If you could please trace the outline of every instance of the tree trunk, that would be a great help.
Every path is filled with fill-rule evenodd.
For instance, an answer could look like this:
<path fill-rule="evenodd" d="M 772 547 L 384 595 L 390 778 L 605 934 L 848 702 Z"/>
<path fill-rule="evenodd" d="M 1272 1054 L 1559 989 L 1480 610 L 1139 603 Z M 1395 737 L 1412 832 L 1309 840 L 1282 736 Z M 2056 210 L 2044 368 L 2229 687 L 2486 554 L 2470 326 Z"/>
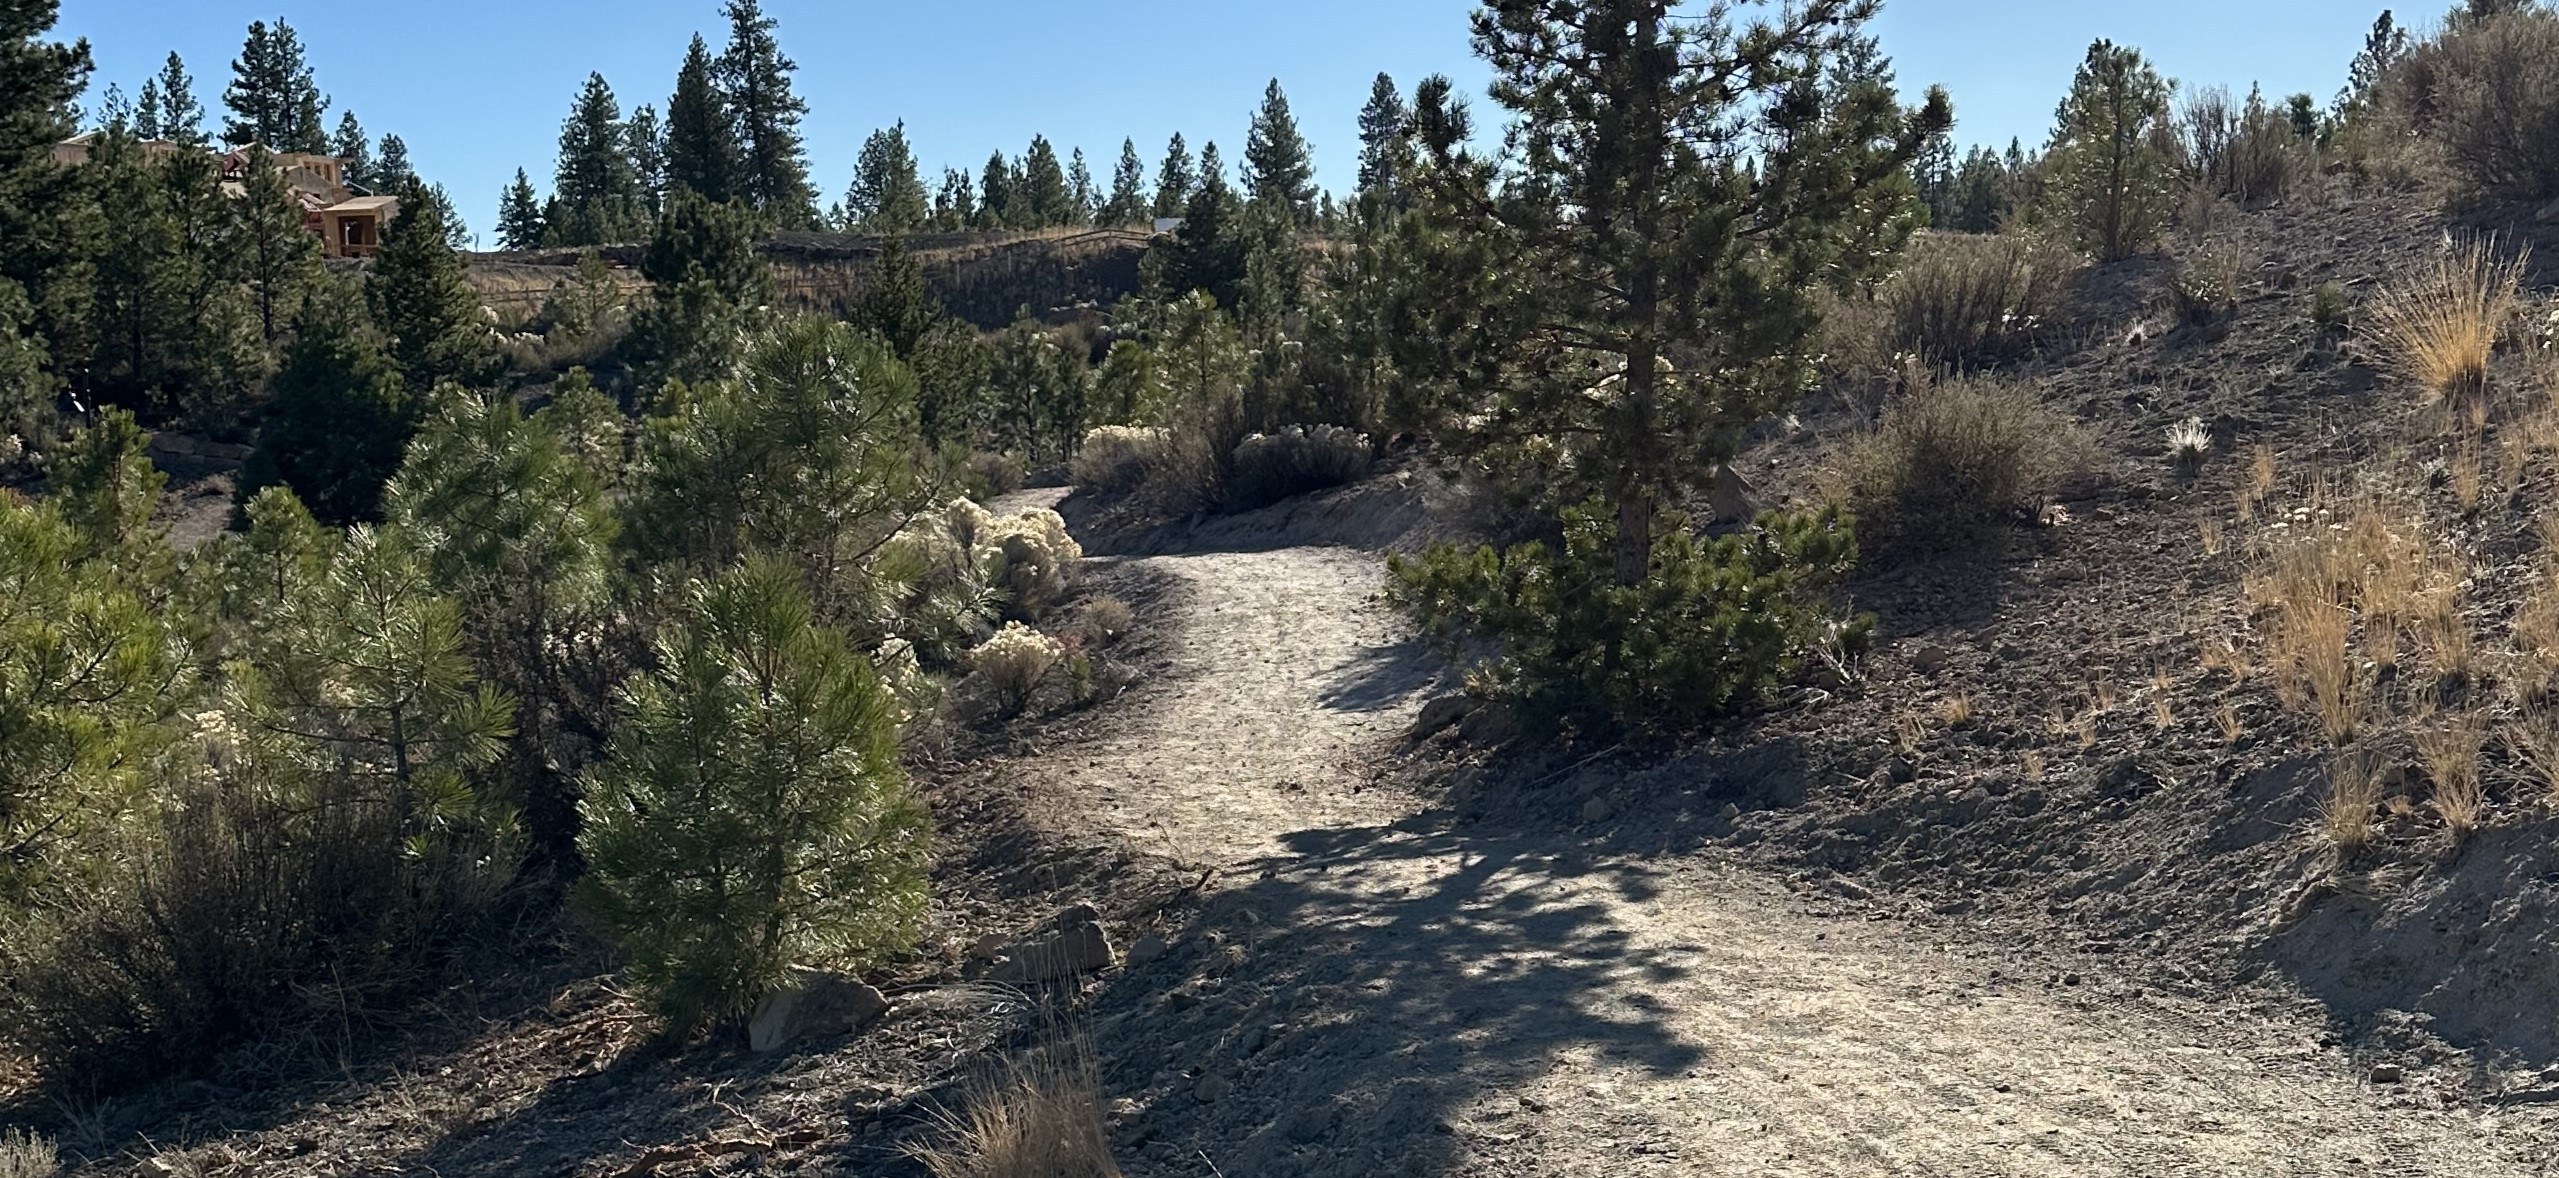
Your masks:
<path fill-rule="evenodd" d="M 1619 501 L 1614 566 L 1615 581 L 1620 586 L 1633 585 L 1643 580 L 1648 573 L 1655 512 L 1653 497 L 1649 492 L 1631 491 L 1622 496 Z"/>

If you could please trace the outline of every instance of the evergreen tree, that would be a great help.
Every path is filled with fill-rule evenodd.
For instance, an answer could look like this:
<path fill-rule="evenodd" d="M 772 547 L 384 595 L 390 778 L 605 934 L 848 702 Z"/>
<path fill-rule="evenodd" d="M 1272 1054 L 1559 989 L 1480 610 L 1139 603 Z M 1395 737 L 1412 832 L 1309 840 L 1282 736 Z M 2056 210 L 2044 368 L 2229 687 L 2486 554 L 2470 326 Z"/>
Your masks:
<path fill-rule="evenodd" d="M 101 97 L 96 128 L 101 131 L 113 131 L 132 136 L 136 125 L 136 111 L 133 102 L 127 98 L 119 83 L 110 82 Z"/>
<path fill-rule="evenodd" d="M 408 155 L 404 140 L 396 134 L 385 134 L 379 139 L 378 154 L 371 171 L 372 187 L 379 194 L 395 194 L 417 177 Z"/>
<path fill-rule="evenodd" d="M 724 10 L 731 24 L 731 40 L 719 59 L 716 72 L 719 89 L 734 120 L 743 163 L 737 194 L 770 223 L 785 228 L 806 228 L 815 224 L 817 212 L 799 127 L 807 107 L 792 91 L 790 76 L 798 67 L 782 53 L 775 35 L 778 22 L 762 13 L 759 0 L 727 0 Z"/>
<path fill-rule="evenodd" d="M 644 104 L 634 110 L 624 129 L 628 157 L 640 187 L 645 212 L 652 218 L 662 206 L 666 180 L 666 168 L 664 131 L 655 106 Z"/>
<path fill-rule="evenodd" d="M 687 616 L 661 633 L 653 670 L 624 686 L 626 719 L 616 726 L 613 752 L 587 782 L 581 848 L 590 867 L 583 899 L 620 943 L 635 980 L 678 1038 L 706 1023 L 740 1019 L 800 961 L 859 967 L 907 947 L 922 929 L 929 816 L 905 785 L 898 763 L 894 698 L 842 634 L 821 625 L 788 566 L 761 558 L 693 589 Z"/>
<path fill-rule="evenodd" d="M 157 90 L 158 108 L 157 127 L 142 137 L 166 139 L 190 145 L 201 144 L 204 140 L 205 109 L 194 93 L 194 82 L 186 70 L 180 55 L 172 51 L 150 88 Z"/>
<path fill-rule="evenodd" d="M 645 202 L 637 171 L 629 158 L 627 130 L 613 92 L 601 74 L 590 74 L 561 132 L 554 184 L 555 204 L 545 217 L 546 243 L 557 248 L 611 244 L 629 240 L 645 230 Z"/>
<path fill-rule="evenodd" d="M 1246 274 L 1248 243 L 1242 202 L 1225 179 L 1216 146 L 1212 141 L 1201 149 L 1199 182 L 1180 214 L 1184 222 L 1164 256 L 1165 293 L 1174 296 L 1203 290 L 1222 308 L 1232 309 L 1240 303 Z"/>
<path fill-rule="evenodd" d="M 688 190 L 717 205 L 741 196 L 740 175 L 743 162 L 736 123 L 719 89 L 718 67 L 698 33 L 692 40 L 667 109 L 665 143 L 665 184 L 670 196 L 675 189 Z"/>
<path fill-rule="evenodd" d="M 495 358 L 488 325 L 453 240 L 459 224 L 441 192 L 411 177 L 399 191 L 399 216 L 388 226 L 365 293 L 374 324 L 386 338 L 386 349 L 413 396 L 422 397 L 446 381 L 473 386 L 495 375 Z"/>
<path fill-rule="evenodd" d="M 978 204 L 970 174 L 963 170 L 945 167 L 934 205 L 934 224 L 940 231 L 951 232 L 967 228 L 977 222 Z"/>
<path fill-rule="evenodd" d="M 1409 134 L 1410 112 L 1390 74 L 1380 72 L 1373 81 L 1371 94 L 1358 119 L 1361 148 L 1357 185 L 1361 192 L 1392 190 L 1411 163 Z"/>
<path fill-rule="evenodd" d="M 271 28 L 263 22 L 252 22 L 240 57 L 233 62 L 233 79 L 223 96 L 229 112 L 223 136 L 231 144 L 262 143 L 279 152 L 327 152 L 327 131 L 319 120 L 328 103 L 319 91 L 295 30 L 280 20 Z"/>
<path fill-rule="evenodd" d="M 319 240 L 304 227 L 304 213 L 281 172 L 262 147 L 252 147 L 240 195 L 231 202 L 239 273 L 253 301 L 262 338 L 272 348 L 299 310 L 301 301 L 318 276 L 322 264 Z"/>
<path fill-rule="evenodd" d="M 2339 122 L 2348 121 L 2370 108 L 2382 83 L 2394 67 L 2412 52 L 2408 30 L 2397 23 L 2391 10 L 2382 10 L 2367 35 L 2364 46 L 2350 63 L 2347 85 L 2336 98 L 2332 115 Z"/>
<path fill-rule="evenodd" d="M 976 227 L 992 229 L 1012 227 L 1024 223 L 1026 210 L 1018 209 L 1013 170 L 999 150 L 991 154 L 983 169 L 978 190 Z"/>
<path fill-rule="evenodd" d="M 241 481 L 239 496 L 245 504 L 269 487 L 287 487 L 322 522 L 339 525 L 378 519 L 382 487 L 398 468 L 417 419 L 416 401 L 402 384 L 402 375 L 343 297 L 306 299 L 283 363 L 272 384 L 269 411 Z"/>
<path fill-rule="evenodd" d="M 518 168 L 512 184 L 507 187 L 501 200 L 497 230 L 500 249 L 513 251 L 538 249 L 547 241 L 545 209 L 523 169 Z"/>
<path fill-rule="evenodd" d="M 1948 220 L 1940 227 L 1958 232 L 1985 233 L 1997 231 L 2015 206 L 2014 176 L 1999 154 L 1981 146 L 1975 146 L 1967 154 L 1955 173 Z"/>
<path fill-rule="evenodd" d="M 154 77 L 145 80 L 142 90 L 131 105 L 130 128 L 136 139 L 147 142 L 161 139 L 161 102 L 159 80 Z M 119 96 L 120 92 L 110 91 Z"/>
<path fill-rule="evenodd" d="M 646 359 L 654 381 L 701 381 L 727 375 L 736 365 L 742 335 L 751 313 L 773 301 L 769 270 L 757 251 L 752 217 L 738 204 L 714 204 L 685 187 L 672 191 L 643 260 L 642 272 L 653 283 L 653 299 L 635 321 L 635 352 Z"/>
<path fill-rule="evenodd" d="M 1269 81 L 1262 105 L 1248 128 L 1243 177 L 1245 189 L 1251 201 L 1286 209 L 1297 227 L 1313 225 L 1316 193 L 1310 148 L 1300 133 L 1277 78 Z"/>
<path fill-rule="evenodd" d="M 1059 156 L 1044 136 L 1035 135 L 1018 168 L 1018 186 L 1013 195 L 1015 221 L 1023 227 L 1042 228 L 1071 224 L 1071 194 Z"/>
<path fill-rule="evenodd" d="M 2321 115 L 2314 96 L 2306 92 L 2288 95 L 2284 112 L 2285 116 L 2296 136 L 2305 139 L 2319 139 L 2323 131 Z"/>
<path fill-rule="evenodd" d="M 1722 7 L 1691 13 L 1673 0 L 1493 0 L 1476 13 L 1474 42 L 1493 70 L 1492 97 L 1518 120 L 1508 139 L 1517 152 L 1504 171 L 1467 150 L 1468 122 L 1441 82 L 1421 90 L 1414 120 L 1430 159 L 1421 170 L 1427 222 L 1441 231 L 1412 283 L 1432 309 L 1432 328 L 1408 340 L 1408 373 L 1438 381 L 1450 413 L 1487 426 L 1448 431 L 1451 445 L 1525 481 L 1546 478 L 1556 504 L 1595 499 L 1613 527 L 1613 580 L 1634 586 L 1649 574 L 1659 510 L 1713 476 L 1747 428 L 1802 393 L 1818 320 L 1816 289 L 1855 277 L 1848 250 L 1862 211 L 1930 138 L 1952 123 L 1942 91 L 1910 113 L 1875 78 L 1841 77 L 1839 63 L 1858 57 L 1873 0 L 1809 0 L 1739 29 Z M 1747 137 L 1753 152 L 1701 152 L 1699 143 Z M 1540 461 L 1552 446 L 1565 460 Z"/>
<path fill-rule="evenodd" d="M 1067 171 L 1067 223 L 1075 225 L 1089 224 L 1100 208 L 1101 197 L 1082 150 L 1078 147 L 1073 150 Z"/>
<path fill-rule="evenodd" d="M 350 184 L 370 190 L 377 182 L 372 144 L 354 111 L 343 111 L 330 145 L 330 154 L 344 161 L 343 175 Z"/>
<path fill-rule="evenodd" d="M 0 410 L 33 446 L 51 441 L 51 403 L 65 376 L 85 369 L 91 340 L 92 250 L 102 221 L 86 187 L 92 179 L 54 164 L 51 148 L 78 129 L 74 101 L 86 85 L 92 64 L 86 43 L 66 44 L 43 40 L 58 14 L 55 0 L 28 0 L 0 6 Z"/>
<path fill-rule="evenodd" d="M 1127 226 L 1139 224 L 1147 220 L 1149 212 L 1144 166 L 1132 139 L 1125 139 L 1114 171 L 1109 195 L 1103 205 L 1099 218 L 1100 223 L 1111 226 Z"/>
<path fill-rule="evenodd" d="M 2169 87 L 2137 50 L 2100 39 L 2092 44 L 2055 116 L 2057 121 L 2050 151 L 2050 192 L 2081 245 L 2104 261 L 2118 261 L 2152 247 L 2170 215 L 2175 164 L 2162 145 L 2170 118 Z"/>
<path fill-rule="evenodd" d="M 909 362 L 939 313 L 928 293 L 922 268 L 908 249 L 903 235 L 891 234 L 884 239 L 881 252 L 868 272 L 853 321 L 887 342 L 900 360 Z"/>
<path fill-rule="evenodd" d="M 922 228 L 929 214 L 925 191 L 901 121 L 890 128 L 877 130 L 867 138 L 857 160 L 855 174 L 842 203 L 847 228 L 864 232 L 898 235 Z"/>
<path fill-rule="evenodd" d="M 1158 169 L 1153 204 L 1153 215 L 1159 219 L 1181 217 L 1198 183 L 1197 173 L 1190 153 L 1181 134 L 1176 132 L 1169 141 L 1166 154 Z"/>

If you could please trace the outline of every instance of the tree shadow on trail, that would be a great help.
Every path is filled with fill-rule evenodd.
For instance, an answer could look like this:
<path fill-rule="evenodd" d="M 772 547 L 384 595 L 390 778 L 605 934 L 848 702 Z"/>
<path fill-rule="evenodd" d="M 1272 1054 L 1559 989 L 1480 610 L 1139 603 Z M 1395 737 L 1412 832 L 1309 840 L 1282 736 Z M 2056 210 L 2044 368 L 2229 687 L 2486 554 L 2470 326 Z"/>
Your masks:
<path fill-rule="evenodd" d="M 1422 640 L 1410 639 L 1392 645 L 1362 648 L 1358 655 L 1330 671 L 1317 700 L 1326 709 L 1341 712 L 1375 712 L 1389 709 L 1434 685 L 1447 665 Z"/>
<path fill-rule="evenodd" d="M 1202 1173 L 1202 1156 L 1226 1174 L 1461 1175 L 1510 1138 L 1479 1119 L 1478 1101 L 1522 1093 L 1569 1055 L 1583 1065 L 1675 1078 L 1706 1065 L 1707 1048 L 1679 1037 L 1647 992 L 1688 972 L 1679 958 L 1706 946 L 1643 947 L 1622 920 L 1660 891 L 1651 872 L 1619 862 L 1597 862 L 1577 848 L 1478 837 L 1465 840 L 1370 828 L 1305 831 L 1286 840 L 1298 857 L 1265 862 L 1258 880 L 1220 893 L 1173 942 L 1172 950 L 1113 986 L 1097 1022 L 1108 1095 L 1140 1098 L 1152 1108 L 1120 1147 L 1132 1175 Z"/>

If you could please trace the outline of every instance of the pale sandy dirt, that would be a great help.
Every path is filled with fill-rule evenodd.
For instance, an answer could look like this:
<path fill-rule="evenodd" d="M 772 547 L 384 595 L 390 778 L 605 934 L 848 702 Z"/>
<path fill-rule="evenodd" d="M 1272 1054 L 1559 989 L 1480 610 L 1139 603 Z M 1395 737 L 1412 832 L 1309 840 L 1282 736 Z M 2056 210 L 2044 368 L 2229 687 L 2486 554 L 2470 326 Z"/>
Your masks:
<path fill-rule="evenodd" d="M 1376 597 L 1381 562 L 1348 548 L 1287 548 L 1147 558 L 1144 564 L 1183 583 L 1167 638 L 1172 666 L 1055 762 L 1093 805 L 1088 814 L 1137 844 L 1223 870 L 1214 898 L 1165 955 L 1115 984 L 1097 1021 L 1112 1096 L 1130 1098 L 1121 1142 L 1134 1174 L 1315 1174 L 2150 1175 L 2518 1175 L 2543 1172 L 2548 1124 L 2540 1110 L 2455 1107 L 2402 1086 L 2374 1086 L 2307 1021 L 2155 995 L 2012 948 L 1964 947 L 1933 931 L 1790 895 L 1742 869 L 1708 860 L 1630 861 L 1560 835 L 1406 833 L 1389 824 L 1419 808 L 1361 772 L 1407 725 L 1436 672 Z"/>

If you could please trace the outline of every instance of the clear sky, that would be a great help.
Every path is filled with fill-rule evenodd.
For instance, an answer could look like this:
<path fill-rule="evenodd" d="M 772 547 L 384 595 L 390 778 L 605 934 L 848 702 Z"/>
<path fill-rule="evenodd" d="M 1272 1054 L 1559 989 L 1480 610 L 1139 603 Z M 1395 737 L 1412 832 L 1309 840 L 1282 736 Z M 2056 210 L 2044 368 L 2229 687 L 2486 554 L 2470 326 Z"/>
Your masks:
<path fill-rule="evenodd" d="M 1079 145 L 1104 183 L 1123 137 L 1134 137 L 1151 172 L 1170 133 L 1218 142 L 1232 166 L 1266 80 L 1278 76 L 1317 155 L 1319 184 L 1347 188 L 1356 160 L 1355 114 L 1381 68 L 1404 84 L 1443 71 L 1480 97 L 1484 73 L 1467 51 L 1468 0 L 1195 0 L 1187 4 L 1091 4 L 990 0 L 967 4 L 876 0 L 766 0 L 811 111 L 806 127 L 816 183 L 827 201 L 842 193 L 861 142 L 871 129 L 903 118 L 929 180 L 944 163 L 976 169 L 995 148 L 1017 154 L 1037 132 L 1065 153 Z M 132 94 L 171 49 L 185 56 L 205 104 L 219 110 L 219 94 L 249 20 L 283 18 L 299 31 L 333 111 L 352 108 L 371 132 L 401 134 L 419 171 L 452 190 L 473 230 L 487 236 L 500 189 L 519 165 L 546 186 L 560 122 L 588 71 L 603 71 L 626 106 L 663 104 L 691 33 L 722 42 L 719 0 L 410 0 L 378 5 L 314 0 L 63 0 L 58 36 L 88 38 L 100 65 L 91 98 L 112 80 Z M 2143 48 L 2167 75 L 2190 83 L 2333 95 L 2379 6 L 2370 0 L 1887 0 L 1877 29 L 1909 96 L 1941 83 L 1954 95 L 1961 142 L 2039 141 L 2087 43 L 2099 35 Z"/>

